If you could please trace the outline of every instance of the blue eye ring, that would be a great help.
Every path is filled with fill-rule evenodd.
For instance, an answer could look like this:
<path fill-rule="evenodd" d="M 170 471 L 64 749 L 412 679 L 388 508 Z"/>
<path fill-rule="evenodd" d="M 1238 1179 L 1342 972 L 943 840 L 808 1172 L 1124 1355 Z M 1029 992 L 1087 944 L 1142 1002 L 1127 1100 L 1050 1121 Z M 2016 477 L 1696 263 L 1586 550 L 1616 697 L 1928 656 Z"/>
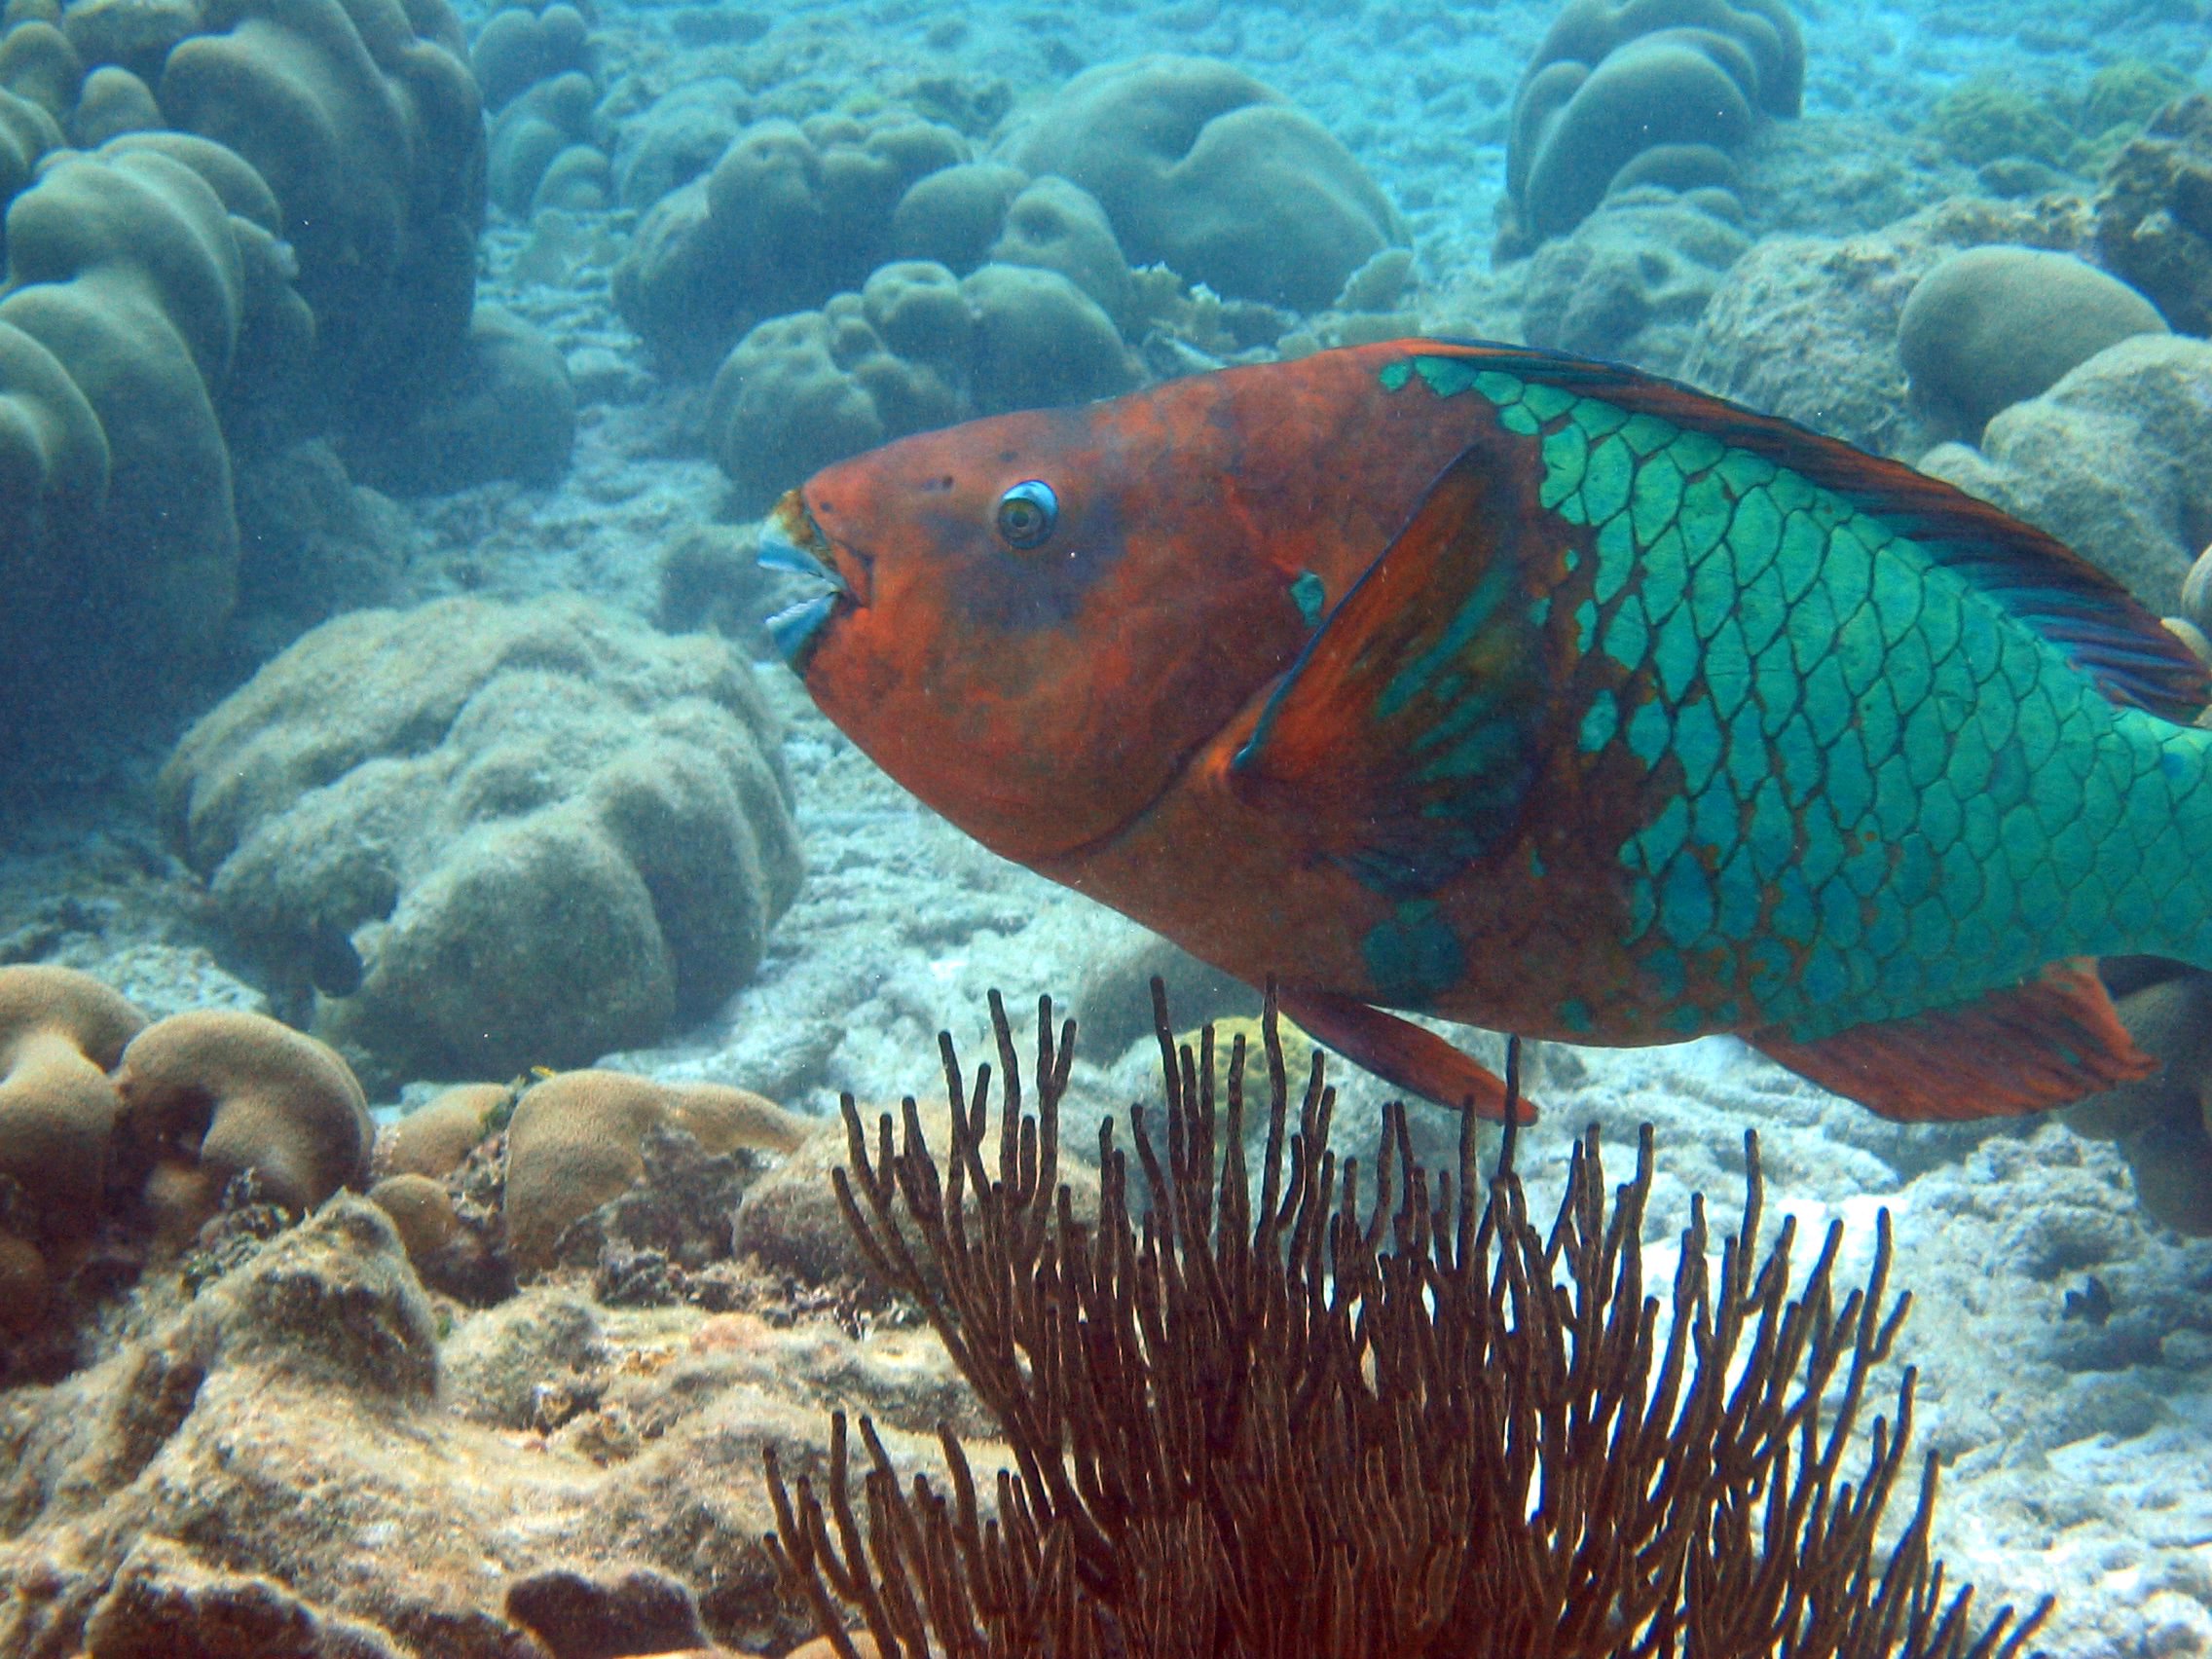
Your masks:
<path fill-rule="evenodd" d="M 1026 551 L 1040 546 L 1051 536 L 1058 517 L 1057 494 L 1042 479 L 1028 479 L 1012 486 L 1001 495 L 996 511 L 996 526 L 999 535 L 1013 549 Z"/>

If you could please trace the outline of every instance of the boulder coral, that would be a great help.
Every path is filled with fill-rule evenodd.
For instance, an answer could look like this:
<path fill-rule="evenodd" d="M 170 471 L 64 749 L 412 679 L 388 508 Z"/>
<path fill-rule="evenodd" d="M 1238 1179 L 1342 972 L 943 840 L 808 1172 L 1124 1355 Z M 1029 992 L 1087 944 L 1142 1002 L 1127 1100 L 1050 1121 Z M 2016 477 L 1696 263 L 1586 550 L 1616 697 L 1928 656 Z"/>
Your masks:
<path fill-rule="evenodd" d="M 1058 173 L 1097 199 L 1127 256 L 1138 265 L 1159 263 L 1226 296 L 1307 312 L 1328 307 L 1353 273 L 1382 248 L 1407 241 L 1407 230 L 1394 206 L 1343 144 L 1282 95 L 1239 70 L 1206 58 L 1151 55 L 1090 69 L 1075 77 L 1043 106 L 1009 150 L 1008 159 L 1032 175 Z"/>
<path fill-rule="evenodd" d="M 0 22 L 0 203 L 8 207 L 0 322 L 0 482 L 12 508 L 0 530 L 0 565 L 13 599 L 0 632 L 12 691 L 66 701 L 112 664 L 187 663 L 205 650 L 232 608 L 239 540 L 231 485 L 239 448 L 281 430 L 378 426 L 403 419 L 465 345 L 484 193 L 484 129 L 457 18 L 442 0 L 209 0 L 193 4 L 113 0 L 16 0 Z M 37 165 L 67 141 L 83 152 Z"/>
<path fill-rule="evenodd" d="M 300 290 L 314 312 L 325 383 L 336 395 L 366 403 L 380 416 L 413 396 L 413 379 L 458 346 L 469 314 L 475 276 L 474 239 L 484 208 L 484 137 L 480 102 L 458 19 L 441 0 L 211 0 L 198 9 L 199 26 L 163 58 L 156 92 L 171 125 L 223 142 L 260 171 L 282 209 L 282 235 L 298 255 Z"/>
<path fill-rule="evenodd" d="M 117 992 L 88 975 L 56 967 L 18 965 L 0 969 L 0 1330 L 19 1333 L 42 1321 L 54 1280 L 66 1271 L 72 1251 L 93 1233 L 101 1215 L 114 1126 L 123 1105 L 108 1075 L 145 1023 L 145 1016 Z"/>
<path fill-rule="evenodd" d="M 465 339 L 434 375 L 434 393 L 402 424 L 358 437 L 347 449 L 355 476 L 381 489 L 412 493 L 449 492 L 502 478 L 541 489 L 557 483 L 569 461 L 576 428 L 576 393 L 561 351 L 539 332 L 500 307 L 486 305 L 473 310 Z"/>
<path fill-rule="evenodd" d="M 528 220 L 539 204 L 539 190 L 558 164 L 565 174 L 579 164 L 560 161 L 573 150 L 597 158 L 597 171 L 604 184 L 611 181 L 605 157 L 589 142 L 597 92 L 589 78 L 577 70 L 539 82 L 500 112 L 491 128 L 488 157 L 488 189 L 491 201 L 513 219 Z M 571 202 L 568 206 L 605 205 L 607 192 L 603 190 L 597 202 Z"/>
<path fill-rule="evenodd" d="M 706 1083 L 662 1083 L 601 1069 L 559 1074 L 524 1093 L 508 1128 L 504 1210 L 508 1248 L 519 1267 L 540 1270 L 554 1263 L 564 1230 L 623 1193 L 645 1173 L 645 1142 L 652 1130 L 670 1128 L 688 1134 L 710 1156 L 741 1152 L 793 1153 L 805 1139 L 811 1123 L 748 1090 Z"/>
<path fill-rule="evenodd" d="M 895 206 L 909 186 L 928 173 L 969 159 L 965 141 L 949 129 L 895 112 L 861 119 L 824 114 L 800 123 L 772 118 L 743 128 L 710 171 L 660 200 L 645 215 L 612 280 L 617 309 L 662 361 L 680 369 L 707 367 L 758 320 L 821 305 L 839 290 L 857 288 L 889 254 L 889 231 Z"/>
<path fill-rule="evenodd" d="M 2212 523 L 2212 343 L 2159 332 L 2125 339 L 2083 362 L 2041 395 L 2009 406 L 1989 422 L 1976 448 L 1948 442 L 1923 456 L 1919 466 L 2050 533 L 2117 577 L 2158 613 L 2174 612 L 2206 524 Z"/>
<path fill-rule="evenodd" d="M 1617 184 L 1659 183 L 1687 189 L 1733 181 L 1732 152 L 1748 138 L 1761 117 L 1794 117 L 1802 100 L 1805 54 L 1797 23 L 1784 0 L 1568 0 L 1525 72 L 1511 113 L 1507 152 L 1507 202 L 1498 248 L 1506 255 L 1524 253 L 1579 224 Z"/>
<path fill-rule="evenodd" d="M 703 1016 L 755 970 L 770 927 L 793 898 L 802 869 L 777 724 L 749 668 L 717 639 L 663 637 L 582 600 L 561 595 L 521 607 L 459 597 L 405 611 L 354 611 L 306 635 L 192 728 L 161 775 L 157 792 L 167 830 L 240 940 L 280 977 L 306 983 L 313 942 L 330 928 L 348 934 L 368 967 L 357 994 L 322 1002 L 318 1027 L 381 1083 L 412 1076 L 511 1076 L 534 1064 L 571 1065 L 659 1038 L 674 1019 Z"/>
<path fill-rule="evenodd" d="M 2107 958 L 2098 967 L 2122 1022 L 2139 1047 L 2161 1062 L 2156 1074 L 2080 1102 L 2062 1113 L 2064 1123 L 2078 1133 L 2116 1143 L 2128 1164 L 2140 1203 L 2158 1223 L 2193 1236 L 2212 1236 L 2212 975 L 2154 958 Z"/>
<path fill-rule="evenodd" d="M 469 49 L 469 62 L 487 111 L 497 115 L 535 85 L 572 72 L 590 73 L 594 56 L 587 18 L 575 6 L 558 0 L 537 10 L 527 4 L 509 3 L 492 13 Z"/>
<path fill-rule="evenodd" d="M 859 293 L 835 295 L 822 310 L 774 318 L 753 329 L 729 354 L 715 378 L 709 394 L 708 445 L 737 488 L 741 505 L 757 510 L 821 466 L 903 435 L 988 413 L 1074 402 L 1119 393 L 1136 385 L 1140 370 L 1104 309 L 1057 270 L 990 263 L 958 279 L 945 266 L 917 261 L 890 263 L 874 272 Z"/>
<path fill-rule="evenodd" d="M 158 1238 L 172 1245 L 185 1243 L 219 1205 L 231 1181 L 251 1170 L 259 1198 L 300 1213 L 313 1208 L 342 1187 L 358 1187 L 365 1178 L 374 1131 L 361 1087 L 340 1056 L 328 1047 L 267 1016 L 242 1011 L 205 1010 L 177 1014 L 143 1028 L 125 1050 L 113 1083 L 124 1108 L 117 1129 L 131 1185 L 141 1184 Z"/>
<path fill-rule="evenodd" d="M 2133 335 L 2167 333 L 2166 325 L 2150 302 L 2124 283 L 2071 254 L 1997 244 L 1963 250 L 1944 259 L 1915 285 L 1899 320 L 1898 347 L 1915 390 L 1978 431 L 1999 410 L 2042 393 L 2071 370 L 2109 346 Z"/>
<path fill-rule="evenodd" d="M 0 522 L 0 564 L 11 597 L 0 640 L 10 657 L 41 659 L 64 639 L 105 638 L 112 648 L 157 659 L 204 649 L 229 612 L 240 549 L 221 409 L 240 392 L 233 378 L 269 383 L 304 357 L 313 326 L 291 284 L 275 202 L 252 169 L 220 145 L 176 134 L 126 134 L 94 152 L 63 154 L 10 204 L 6 218 L 7 280 L 0 288 L 0 489 L 11 508 Z"/>
<path fill-rule="evenodd" d="M 515 1089 L 503 1084 L 470 1084 L 452 1087 L 404 1116 L 379 1135 L 374 1155 L 375 1173 L 384 1176 L 408 1175 L 437 1179 L 459 1168 L 473 1150 L 505 1124 L 515 1102 Z"/>

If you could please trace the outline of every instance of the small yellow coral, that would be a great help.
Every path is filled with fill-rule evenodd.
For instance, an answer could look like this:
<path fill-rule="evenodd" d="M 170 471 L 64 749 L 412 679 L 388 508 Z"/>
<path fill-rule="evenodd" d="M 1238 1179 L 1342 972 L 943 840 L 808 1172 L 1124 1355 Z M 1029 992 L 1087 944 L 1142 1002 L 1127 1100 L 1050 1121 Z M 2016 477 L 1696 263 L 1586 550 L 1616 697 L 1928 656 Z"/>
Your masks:
<path fill-rule="evenodd" d="M 1230 1062 L 1236 1040 L 1241 1037 L 1246 1045 L 1244 1087 L 1247 1097 L 1256 1098 L 1265 1094 L 1267 1062 L 1262 1020 L 1257 1017 L 1241 1016 L 1213 1020 L 1215 1098 L 1226 1101 Z M 1278 1018 L 1277 1024 L 1288 1083 L 1294 1093 L 1303 1088 L 1316 1051 L 1326 1051 L 1318 1041 L 1285 1018 Z M 1177 1049 L 1189 1047 L 1195 1055 L 1199 1052 L 1203 1028 L 1196 1028 L 1176 1035 Z"/>

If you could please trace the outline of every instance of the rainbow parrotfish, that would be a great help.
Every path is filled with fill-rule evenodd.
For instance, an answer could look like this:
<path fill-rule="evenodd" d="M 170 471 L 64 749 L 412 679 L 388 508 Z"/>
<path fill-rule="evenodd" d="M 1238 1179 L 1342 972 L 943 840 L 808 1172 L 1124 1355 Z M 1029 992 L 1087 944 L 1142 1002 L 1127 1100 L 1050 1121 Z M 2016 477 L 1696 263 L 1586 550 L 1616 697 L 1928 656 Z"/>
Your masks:
<path fill-rule="evenodd" d="M 1898 1120 L 1961 1119 L 2047 1108 L 2149 1072 L 2092 970 L 2099 954 L 2155 953 L 2212 967 L 2212 733 L 2190 726 L 2208 689 L 2190 652 L 2111 579 L 2047 536 L 1945 485 L 1781 421 L 1620 367 L 1528 350 L 1412 339 L 1192 378 L 1090 407 L 1011 415 L 909 438 L 826 469 L 780 502 L 763 536 L 764 563 L 825 574 L 834 586 L 773 624 L 819 707 L 896 780 L 990 848 L 1120 909 L 1246 981 L 1278 980 L 1283 1010 L 1327 1045 L 1407 1089 L 1495 1116 L 1503 1087 L 1463 1052 L 1389 1009 L 1587 1045 L 1645 1045 L 1730 1032 L 1800 1074 Z"/>

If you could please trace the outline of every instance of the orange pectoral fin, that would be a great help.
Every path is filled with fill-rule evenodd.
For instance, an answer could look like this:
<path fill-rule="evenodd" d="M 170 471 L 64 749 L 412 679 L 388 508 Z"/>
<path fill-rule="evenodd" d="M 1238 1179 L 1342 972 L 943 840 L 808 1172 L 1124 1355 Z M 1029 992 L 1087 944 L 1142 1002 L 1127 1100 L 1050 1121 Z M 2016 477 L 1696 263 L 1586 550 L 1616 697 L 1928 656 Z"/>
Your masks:
<path fill-rule="evenodd" d="M 2156 1071 L 2158 1062 L 2139 1050 L 2125 1031 L 2088 958 L 2051 964 L 2035 980 L 1988 994 L 1958 1008 L 1853 1027 L 1818 1042 L 1798 1045 L 1773 1029 L 1748 1034 L 1751 1045 L 1792 1071 L 1885 1117 L 1903 1122 L 1967 1121 L 2051 1109 Z"/>
<path fill-rule="evenodd" d="M 1398 1016 L 1350 998 L 1320 990 L 1284 986 L 1277 994 L 1282 1013 L 1326 1047 L 1400 1088 L 1454 1109 L 1472 1109 L 1481 1119 L 1503 1121 L 1507 1090 L 1502 1080 L 1438 1035 Z M 1534 1122 L 1535 1106 L 1522 1098 L 1515 1113 L 1517 1123 Z"/>

